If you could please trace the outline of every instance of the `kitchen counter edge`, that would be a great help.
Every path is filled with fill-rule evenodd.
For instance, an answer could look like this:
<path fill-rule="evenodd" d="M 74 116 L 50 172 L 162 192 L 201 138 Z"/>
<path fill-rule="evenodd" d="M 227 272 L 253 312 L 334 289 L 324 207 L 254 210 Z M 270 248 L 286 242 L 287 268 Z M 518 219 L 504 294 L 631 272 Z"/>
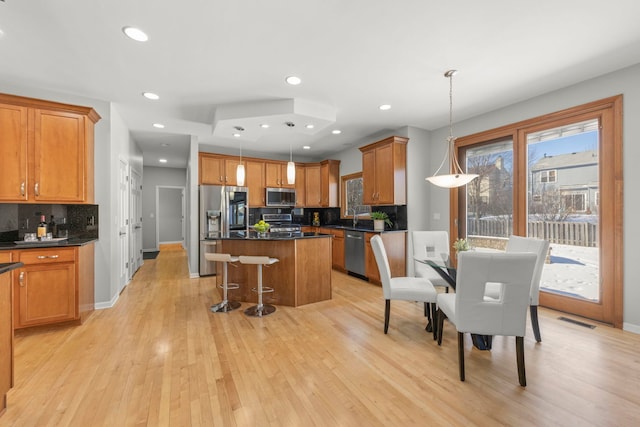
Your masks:
<path fill-rule="evenodd" d="M 99 240 L 96 238 L 86 238 L 82 239 L 69 239 L 65 241 L 59 242 L 40 242 L 25 244 L 18 244 L 11 242 L 0 242 L 0 251 L 5 250 L 17 250 L 51 248 L 71 247 L 76 246 L 85 246 L 85 245 L 97 242 Z"/>

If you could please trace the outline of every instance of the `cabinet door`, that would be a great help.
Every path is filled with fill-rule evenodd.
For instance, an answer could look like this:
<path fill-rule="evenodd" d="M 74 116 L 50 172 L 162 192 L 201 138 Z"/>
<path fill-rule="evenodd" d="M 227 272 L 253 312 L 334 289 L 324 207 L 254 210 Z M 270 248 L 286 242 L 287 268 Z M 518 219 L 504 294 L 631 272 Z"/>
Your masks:
<path fill-rule="evenodd" d="M 363 203 L 367 205 L 372 205 L 376 204 L 376 198 L 375 200 L 376 192 L 376 154 L 374 149 L 362 153 L 363 181 Z"/>
<path fill-rule="evenodd" d="M 307 166 L 305 169 L 305 181 L 306 189 L 305 193 L 306 199 L 306 206 L 319 207 L 321 204 L 321 176 L 320 165 L 316 166 Z"/>
<path fill-rule="evenodd" d="M 372 248 L 370 241 L 375 234 L 376 233 L 365 233 L 365 274 L 371 282 L 380 283 L 380 276 L 378 268 Z"/>
<path fill-rule="evenodd" d="M 15 293 L 19 303 L 13 307 L 18 311 L 14 319 L 16 328 L 72 320 L 76 319 L 76 288 L 75 263 L 52 263 L 40 265 L 28 265 L 14 272 Z"/>
<path fill-rule="evenodd" d="M 265 162 L 265 186 L 270 188 L 279 187 L 282 185 L 281 170 L 281 164 L 273 162 Z"/>
<path fill-rule="evenodd" d="M 254 161 L 250 160 L 245 163 L 246 173 L 246 184 L 249 190 L 249 207 L 260 207 L 265 206 L 265 187 L 264 183 L 265 167 L 265 163 L 260 161 Z"/>
<path fill-rule="evenodd" d="M 295 183 L 296 197 L 296 207 L 306 207 L 306 180 L 305 167 L 300 165 L 296 165 L 296 179 Z"/>
<path fill-rule="evenodd" d="M 27 200 L 28 196 L 27 189 L 28 184 L 27 179 L 27 159 L 28 125 L 28 115 L 27 108 L 5 104 L 0 104 L 0 171 L 2 171 L 2 179 L 0 179 L 0 201 L 22 201 Z"/>
<path fill-rule="evenodd" d="M 35 123 L 34 144 L 34 200 L 44 202 L 81 202 L 86 200 L 86 180 L 87 168 L 85 130 L 86 117 L 78 114 L 40 109 L 35 109 L 34 116 Z"/>
<path fill-rule="evenodd" d="M 375 151 L 375 169 L 376 179 L 375 177 L 376 195 L 375 200 L 377 204 L 394 204 L 394 167 L 393 144 L 378 147 Z"/>
<path fill-rule="evenodd" d="M 237 168 L 239 164 L 240 166 L 240 161 L 239 157 L 237 158 L 229 158 L 225 159 L 225 185 L 229 185 L 233 186 L 237 185 Z M 244 185 L 246 186 L 246 177 Z M 246 168 L 246 163 L 244 167 Z M 246 169 L 245 173 L 246 176 Z"/>
<path fill-rule="evenodd" d="M 345 270 L 345 254 L 344 237 L 334 236 L 333 244 L 332 257 L 332 261 L 333 267 L 341 270 Z"/>
<path fill-rule="evenodd" d="M 205 155 L 200 156 L 199 168 L 200 184 L 219 185 L 224 185 L 224 158 Z"/>

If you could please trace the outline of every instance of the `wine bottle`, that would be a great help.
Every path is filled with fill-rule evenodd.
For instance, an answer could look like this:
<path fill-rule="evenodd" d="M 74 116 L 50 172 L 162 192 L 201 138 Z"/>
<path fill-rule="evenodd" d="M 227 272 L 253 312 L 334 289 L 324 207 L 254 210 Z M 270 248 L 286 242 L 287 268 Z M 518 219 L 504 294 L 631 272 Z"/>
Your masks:
<path fill-rule="evenodd" d="M 45 215 L 41 215 L 41 220 L 37 228 L 37 237 L 41 239 L 41 238 L 45 238 L 47 234 L 47 228 L 48 228 Z"/>
<path fill-rule="evenodd" d="M 54 220 L 54 216 L 52 215 L 51 215 L 49 224 L 48 225 L 48 232 L 52 233 L 53 238 L 57 237 L 58 232 L 57 231 L 57 225 Z"/>

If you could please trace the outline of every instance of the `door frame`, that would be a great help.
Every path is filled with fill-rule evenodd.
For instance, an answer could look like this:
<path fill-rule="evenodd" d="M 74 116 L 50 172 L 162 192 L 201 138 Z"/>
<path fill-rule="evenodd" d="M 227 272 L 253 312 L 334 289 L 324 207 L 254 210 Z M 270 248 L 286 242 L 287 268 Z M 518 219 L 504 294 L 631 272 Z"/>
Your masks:
<path fill-rule="evenodd" d="M 601 257 L 599 270 L 601 294 L 600 302 L 596 303 L 575 299 L 571 300 L 544 292 L 540 293 L 540 305 L 608 323 L 617 328 L 623 328 L 623 291 L 624 285 L 623 264 L 623 192 L 622 107 L 623 95 L 616 95 L 611 97 L 486 131 L 458 138 L 455 143 L 458 158 L 464 159 L 466 150 L 470 146 L 510 137 L 513 142 L 514 170 L 514 205 L 513 210 L 514 220 L 517 224 L 513 231 L 517 235 L 526 236 L 526 221 L 521 220 L 526 214 L 526 134 L 532 132 L 537 128 L 555 126 L 559 123 L 584 120 L 588 118 L 598 118 L 601 124 L 606 123 L 601 129 L 599 152 L 600 219 L 599 236 Z M 465 193 L 454 187 L 450 192 L 450 233 L 452 242 L 458 238 L 460 233 L 459 216 Z M 611 144 L 605 148 L 605 144 Z"/>

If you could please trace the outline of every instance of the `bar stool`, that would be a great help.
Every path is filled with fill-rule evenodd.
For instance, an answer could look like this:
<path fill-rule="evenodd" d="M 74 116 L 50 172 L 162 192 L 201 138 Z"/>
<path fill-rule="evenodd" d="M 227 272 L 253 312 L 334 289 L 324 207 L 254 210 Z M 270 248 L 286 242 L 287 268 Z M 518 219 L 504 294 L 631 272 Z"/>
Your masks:
<path fill-rule="evenodd" d="M 273 305 L 264 305 L 262 295 L 265 293 L 273 292 L 275 290 L 270 287 L 263 287 L 262 282 L 262 268 L 264 264 L 268 266 L 279 262 L 279 259 L 266 256 L 240 256 L 239 258 L 241 264 L 252 264 L 257 265 L 258 273 L 258 284 L 257 288 L 252 288 L 252 290 L 258 294 L 258 304 L 250 307 L 244 311 L 245 315 L 255 317 L 261 317 L 273 313 L 276 309 Z"/>
<path fill-rule="evenodd" d="M 228 301 L 228 290 L 238 289 L 239 285 L 235 283 L 228 283 L 227 272 L 228 263 L 238 262 L 239 258 L 235 256 L 231 256 L 230 254 L 216 253 L 205 253 L 205 257 L 206 261 L 219 262 L 223 264 L 223 283 L 217 286 L 223 290 L 223 301 L 210 307 L 211 312 L 228 312 L 237 309 L 242 305 L 237 301 Z"/>

